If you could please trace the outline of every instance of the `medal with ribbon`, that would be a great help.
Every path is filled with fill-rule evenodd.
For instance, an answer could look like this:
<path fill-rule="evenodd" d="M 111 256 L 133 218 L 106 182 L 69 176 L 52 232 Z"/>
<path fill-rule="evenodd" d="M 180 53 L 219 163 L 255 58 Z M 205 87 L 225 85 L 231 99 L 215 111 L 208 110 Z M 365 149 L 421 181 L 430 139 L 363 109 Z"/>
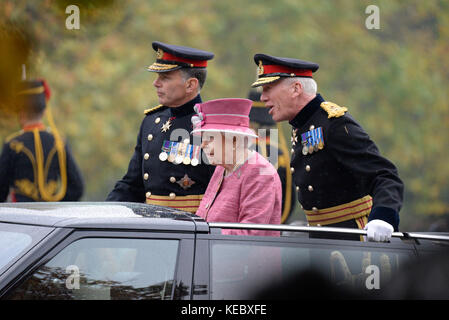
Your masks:
<path fill-rule="evenodd" d="M 301 134 L 302 151 L 303 155 L 311 154 L 320 150 L 324 148 L 324 141 L 323 136 L 322 127 L 321 127 L 314 129 Z"/>
<path fill-rule="evenodd" d="M 168 156 L 168 161 L 173 163 L 174 162 L 177 155 L 178 150 L 179 146 L 179 143 L 177 142 L 170 142 L 170 152 Z"/>
<path fill-rule="evenodd" d="M 310 145 L 311 145 L 309 139 L 310 141 L 310 131 L 307 132 L 303 133 L 302 132 L 301 137 L 302 151 L 303 155 L 307 155 L 309 153 L 309 149 Z"/>
<path fill-rule="evenodd" d="M 188 165 L 191 163 L 193 147 L 193 145 L 189 144 L 188 143 L 187 147 L 183 161 L 183 164 Z"/>
<path fill-rule="evenodd" d="M 193 145 L 192 156 L 191 165 L 193 166 L 197 166 L 199 163 L 199 156 L 201 148 L 202 147 Z"/>
<path fill-rule="evenodd" d="M 168 155 L 170 152 L 171 146 L 171 142 L 167 140 L 164 140 L 162 147 L 162 151 L 159 155 L 159 159 L 162 161 L 166 161 L 168 159 Z"/>
<path fill-rule="evenodd" d="M 318 132 L 318 149 L 321 150 L 324 148 L 324 141 L 323 136 L 322 127 L 318 127 L 320 128 L 317 128 Z"/>
<path fill-rule="evenodd" d="M 174 163 L 177 164 L 178 164 L 182 163 L 185 156 L 186 151 L 187 147 L 188 144 L 186 144 L 180 141 L 178 151 L 176 156 L 175 159 Z"/>

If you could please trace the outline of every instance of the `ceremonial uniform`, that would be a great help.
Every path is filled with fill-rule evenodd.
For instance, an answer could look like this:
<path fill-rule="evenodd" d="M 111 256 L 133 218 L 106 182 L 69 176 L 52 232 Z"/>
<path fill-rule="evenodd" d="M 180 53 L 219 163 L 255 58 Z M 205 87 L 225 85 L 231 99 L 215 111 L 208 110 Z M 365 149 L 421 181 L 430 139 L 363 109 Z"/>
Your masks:
<path fill-rule="evenodd" d="M 170 207 L 194 213 L 199 205 L 215 168 L 203 161 L 200 145 L 200 141 L 195 142 L 189 137 L 192 129 L 191 117 L 195 114 L 194 105 L 202 102 L 199 93 L 194 99 L 181 106 L 171 107 L 160 105 L 145 111 L 145 117 L 140 127 L 134 152 L 129 164 L 127 172 L 123 178 L 117 182 L 114 188 L 108 196 L 106 201 L 120 201 L 141 202 Z M 157 60 L 147 70 L 154 72 L 166 72 L 186 68 L 205 68 L 207 60 L 212 59 L 214 54 L 191 48 L 169 45 L 159 42 L 153 42 L 153 47 L 157 52 Z"/>
<path fill-rule="evenodd" d="M 0 157 L 0 201 L 5 201 L 12 190 L 12 201 L 22 202 L 39 201 L 76 201 L 81 198 L 84 188 L 83 178 L 67 144 L 63 144 L 58 134 L 45 127 L 43 123 L 39 122 L 33 125 L 26 126 L 21 130 L 7 138 Z M 44 86 L 41 81 L 25 81 L 22 93 L 27 96 L 22 99 L 24 109 L 29 108 L 34 108 L 36 104 L 41 105 L 42 111 L 45 107 L 45 97 Z"/>
<path fill-rule="evenodd" d="M 282 212 L 281 223 L 285 223 L 290 215 L 294 210 L 294 206 L 296 199 L 294 185 L 292 179 L 292 174 L 290 168 L 290 154 L 288 150 L 287 143 L 280 124 L 276 124 L 268 113 L 264 105 L 260 100 L 260 93 L 256 91 L 251 90 L 248 98 L 252 100 L 253 104 L 249 115 L 250 119 L 250 125 L 254 130 L 264 129 L 266 130 L 266 134 L 265 138 L 259 137 L 256 151 L 265 157 L 277 170 L 282 186 Z M 273 141 L 270 134 L 270 129 L 276 129 L 277 131 L 278 141 Z"/>
<path fill-rule="evenodd" d="M 193 109 L 194 105 L 201 102 L 200 94 L 195 99 L 182 106 L 175 108 L 160 106 L 148 110 L 140 128 L 134 153 L 129 164 L 127 173 L 121 180 L 117 182 L 114 189 L 108 196 L 107 201 L 120 201 L 143 202 L 176 208 L 184 211 L 195 212 L 200 202 L 215 168 L 202 162 L 200 146 L 192 144 L 189 134 L 192 129 L 191 118 L 195 113 Z M 184 129 L 187 136 L 172 136 L 173 131 L 177 129 Z"/>
<path fill-rule="evenodd" d="M 313 225 L 364 228 L 367 223 L 372 222 L 375 230 L 385 230 L 383 223 L 388 223 L 391 230 L 399 230 L 399 214 L 403 199 L 403 184 L 393 163 L 381 156 L 377 147 L 360 125 L 355 121 L 345 108 L 323 99 L 319 93 L 288 122 L 292 125 L 292 151 L 291 168 L 299 202 L 304 210 L 309 224 Z M 253 59 L 259 67 L 259 76 L 253 87 L 269 84 L 288 77 L 311 78 L 313 73 L 320 67 L 314 63 L 296 59 L 275 57 L 263 54 L 256 54 Z M 387 230 L 384 237 L 388 239 Z"/>
<path fill-rule="evenodd" d="M 367 222 L 361 218 L 368 217 L 368 221 L 375 219 L 383 220 L 391 224 L 397 231 L 399 224 L 399 212 L 402 203 L 403 185 L 393 164 L 388 160 L 380 155 L 378 148 L 368 135 L 344 108 L 325 101 L 319 94 L 306 105 L 290 123 L 293 127 L 292 136 L 293 154 L 291 164 L 295 183 L 297 187 L 298 199 L 303 207 L 310 225 L 335 225 L 347 221 L 353 221 L 339 226 L 355 227 L 354 222 L 362 229 Z"/>

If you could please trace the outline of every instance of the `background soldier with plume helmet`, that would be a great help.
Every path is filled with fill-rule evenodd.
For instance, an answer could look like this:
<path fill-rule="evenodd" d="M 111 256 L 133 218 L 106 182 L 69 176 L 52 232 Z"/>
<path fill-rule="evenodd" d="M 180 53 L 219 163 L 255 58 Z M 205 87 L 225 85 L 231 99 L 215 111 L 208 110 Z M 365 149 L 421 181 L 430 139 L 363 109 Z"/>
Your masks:
<path fill-rule="evenodd" d="M 50 95 L 50 90 L 44 79 L 22 81 L 19 86 L 16 99 L 18 106 L 18 116 L 22 130 L 9 136 L 4 144 L 0 158 L 0 201 L 4 202 L 10 194 L 10 200 L 19 202 L 42 201 L 78 201 L 83 194 L 84 184 L 81 173 L 73 157 L 69 148 L 62 140 L 55 126 L 50 110 L 47 110 L 47 117 L 51 128 L 46 127 L 43 122 L 43 118 Z"/>

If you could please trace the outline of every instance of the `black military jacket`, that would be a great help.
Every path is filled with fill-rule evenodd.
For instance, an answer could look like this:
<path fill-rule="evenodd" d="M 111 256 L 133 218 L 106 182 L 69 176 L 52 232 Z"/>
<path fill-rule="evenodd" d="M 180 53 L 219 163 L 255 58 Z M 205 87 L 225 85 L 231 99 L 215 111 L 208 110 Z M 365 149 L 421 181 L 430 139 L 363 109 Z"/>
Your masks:
<path fill-rule="evenodd" d="M 199 94 L 195 99 L 180 107 L 172 108 L 160 106 L 148 111 L 141 125 L 134 152 L 129 164 L 127 172 L 123 178 L 117 182 L 114 188 L 108 196 L 106 201 L 121 201 L 144 202 L 148 199 L 167 197 L 172 195 L 174 200 L 190 195 L 203 195 L 206 189 L 215 167 L 204 163 L 203 158 L 197 166 L 173 163 L 167 160 L 161 161 L 159 156 L 162 151 L 164 141 L 174 141 L 181 142 L 188 138 L 193 145 L 193 139 L 190 133 L 192 129 L 191 117 L 195 114 L 194 105 L 202 102 Z M 163 128 L 170 119 L 171 126 L 164 132 Z M 184 185 L 180 182 L 184 179 L 188 183 Z"/>
<path fill-rule="evenodd" d="M 11 187 L 17 202 L 46 201 L 43 200 L 38 187 L 38 179 L 34 133 L 31 131 L 23 131 L 22 131 L 8 138 L 4 144 L 0 158 L 0 201 L 4 202 L 7 198 Z M 52 194 L 56 193 L 59 184 L 61 180 L 58 156 L 56 151 L 54 135 L 44 129 L 40 129 L 39 135 L 42 146 L 43 156 L 44 173 L 46 178 L 45 183 L 46 190 Z M 67 189 L 62 201 L 76 201 L 80 199 L 83 193 L 84 187 L 83 179 L 80 171 L 71 153 L 70 148 L 65 144 L 66 161 L 67 183 Z"/>
<path fill-rule="evenodd" d="M 319 106 L 325 101 L 318 93 L 317 96 L 304 107 L 290 123 L 293 127 L 292 142 L 294 151 L 291 161 L 294 179 L 297 189 L 298 200 L 305 210 L 322 209 L 345 204 L 368 195 L 372 197 L 373 205 L 368 220 L 381 219 L 391 224 L 397 231 L 399 223 L 399 212 L 402 205 L 403 195 L 403 184 L 393 163 L 381 156 L 377 147 L 367 134 L 348 112 L 338 117 L 329 117 L 329 113 Z M 305 156 L 302 152 L 301 134 L 318 127 L 322 127 L 324 142 L 324 147 Z"/>

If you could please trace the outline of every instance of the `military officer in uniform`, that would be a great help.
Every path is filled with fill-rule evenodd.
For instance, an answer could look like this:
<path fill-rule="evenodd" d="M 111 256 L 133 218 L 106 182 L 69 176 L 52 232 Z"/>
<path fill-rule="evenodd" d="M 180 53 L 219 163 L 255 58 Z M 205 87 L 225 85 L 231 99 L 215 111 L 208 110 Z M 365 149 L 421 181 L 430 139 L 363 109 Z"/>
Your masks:
<path fill-rule="evenodd" d="M 207 62 L 213 58 L 213 53 L 187 47 L 168 44 L 154 41 L 151 46 L 157 53 L 157 61 L 148 67 L 148 71 L 157 72 L 157 77 L 153 84 L 156 90 L 160 105 L 144 111 L 145 115 L 138 134 L 136 146 L 125 176 L 117 182 L 114 188 L 107 197 L 107 201 L 119 201 L 144 202 L 151 204 L 166 206 L 193 213 L 197 210 L 215 167 L 207 164 L 201 154 L 200 141 L 196 142 L 189 138 L 192 128 L 191 117 L 195 114 L 194 105 L 201 102 L 200 90 L 205 82 L 207 73 Z"/>
<path fill-rule="evenodd" d="M 292 141 L 293 151 L 291 165 L 298 198 L 305 212 L 309 224 L 313 226 L 329 226 L 367 229 L 368 240 L 379 241 L 388 241 L 393 231 L 399 229 L 399 214 L 403 199 L 403 184 L 393 163 L 381 156 L 377 147 L 364 130 L 349 113 L 347 108 L 326 100 L 317 92 L 317 86 L 312 75 L 320 67 L 315 63 L 296 59 L 276 57 L 265 54 L 256 54 L 253 59 L 258 67 L 258 79 L 251 87 L 263 86 L 261 100 L 265 105 L 269 113 L 275 121 L 289 121 L 292 127 Z"/>
<path fill-rule="evenodd" d="M 282 210 L 281 223 L 285 223 L 294 210 L 295 198 L 295 189 L 293 184 L 291 171 L 290 168 L 290 158 L 286 140 L 280 124 L 273 121 L 264 105 L 260 100 L 260 92 L 253 89 L 248 93 L 248 98 L 252 100 L 253 104 L 249 115 L 250 119 L 250 125 L 256 132 L 260 129 L 266 130 L 265 135 L 259 135 L 257 146 L 257 151 L 270 161 L 272 165 L 276 168 L 282 184 Z M 278 141 L 274 141 L 271 139 L 270 132 L 271 129 L 276 129 L 278 133 Z M 275 156 L 271 155 L 276 152 Z"/>
<path fill-rule="evenodd" d="M 0 202 L 8 200 L 8 193 L 12 202 L 51 201 L 76 201 L 81 198 L 84 188 L 83 178 L 68 146 L 62 140 L 54 124 L 50 111 L 46 105 L 50 97 L 50 90 L 45 80 L 28 80 L 21 82 L 16 101 L 19 105 L 19 121 L 22 127 L 20 131 L 9 136 L 4 144 L 0 158 Z M 43 117 L 46 110 L 50 128 L 46 127 L 43 122 Z"/>

